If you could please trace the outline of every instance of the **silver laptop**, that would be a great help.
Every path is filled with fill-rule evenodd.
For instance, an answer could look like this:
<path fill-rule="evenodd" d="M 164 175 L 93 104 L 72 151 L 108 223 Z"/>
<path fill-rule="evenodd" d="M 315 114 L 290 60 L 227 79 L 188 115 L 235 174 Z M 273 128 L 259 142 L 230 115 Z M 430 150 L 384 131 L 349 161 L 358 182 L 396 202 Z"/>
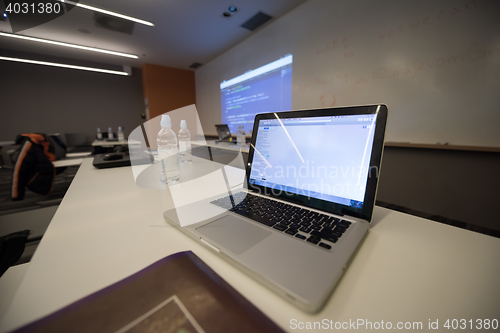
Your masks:
<path fill-rule="evenodd" d="M 386 105 L 363 106 L 258 114 L 255 119 L 251 144 L 246 169 L 245 189 L 227 193 L 165 212 L 164 219 L 300 308 L 308 312 L 317 312 L 322 308 L 347 267 L 368 231 L 374 205 L 383 149 L 387 112 Z M 181 228 L 178 218 L 183 211 L 204 216 L 199 222 Z"/>

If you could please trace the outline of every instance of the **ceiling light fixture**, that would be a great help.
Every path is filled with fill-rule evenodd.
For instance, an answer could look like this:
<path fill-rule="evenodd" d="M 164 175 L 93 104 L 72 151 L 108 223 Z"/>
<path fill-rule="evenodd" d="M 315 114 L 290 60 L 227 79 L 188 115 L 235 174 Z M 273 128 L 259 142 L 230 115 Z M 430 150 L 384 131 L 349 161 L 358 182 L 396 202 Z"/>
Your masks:
<path fill-rule="evenodd" d="M 102 9 L 88 5 L 67 0 L 58 0 L 58 1 L 72 5 L 82 8 L 102 13 L 109 15 L 118 17 L 123 19 L 132 21 L 138 23 L 150 26 L 154 26 L 154 24 L 150 22 L 125 15 L 110 11 Z"/>
<path fill-rule="evenodd" d="M 125 72 L 103 69 L 89 67 L 69 65 L 65 64 L 48 62 L 38 61 L 33 60 L 16 58 L 6 57 L 0 56 L 0 60 L 12 61 L 17 62 L 35 64 L 57 67 L 82 70 L 112 74 L 128 76 L 129 74 Z"/>
<path fill-rule="evenodd" d="M 237 12 L 238 12 L 238 8 L 235 6 L 229 6 L 227 11 L 223 12 L 222 15 L 224 17 L 229 19 L 230 18 Z"/>
<path fill-rule="evenodd" d="M 50 40 L 27 36 L 0 32 L 0 36 L 15 38 L 32 41 L 67 47 L 79 49 L 96 52 L 108 54 L 118 56 L 126 57 L 135 59 L 139 59 L 137 55 L 130 54 L 113 51 L 90 47 L 79 45 Z"/>

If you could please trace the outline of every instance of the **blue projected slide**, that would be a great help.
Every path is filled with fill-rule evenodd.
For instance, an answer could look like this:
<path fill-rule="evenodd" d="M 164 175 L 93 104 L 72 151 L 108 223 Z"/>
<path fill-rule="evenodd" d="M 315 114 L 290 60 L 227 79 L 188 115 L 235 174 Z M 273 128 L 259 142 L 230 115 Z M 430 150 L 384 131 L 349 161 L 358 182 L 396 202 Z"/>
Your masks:
<path fill-rule="evenodd" d="M 230 131 L 233 133 L 237 132 L 238 125 L 243 125 L 247 134 L 253 129 L 253 122 L 256 114 L 260 113 L 291 110 L 292 106 L 292 55 L 288 55 L 273 62 L 227 81 L 223 81 L 220 85 L 221 91 L 221 123 L 228 124 Z"/>

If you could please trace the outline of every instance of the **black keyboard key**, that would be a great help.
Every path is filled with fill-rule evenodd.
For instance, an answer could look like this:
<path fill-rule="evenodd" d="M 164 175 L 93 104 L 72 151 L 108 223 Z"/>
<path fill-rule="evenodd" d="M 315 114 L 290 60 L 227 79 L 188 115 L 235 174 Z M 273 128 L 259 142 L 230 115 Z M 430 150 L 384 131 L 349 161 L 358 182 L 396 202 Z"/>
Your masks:
<path fill-rule="evenodd" d="M 282 220 L 282 218 L 274 216 L 275 217 L 273 217 L 269 220 L 276 222 L 281 222 Z"/>
<path fill-rule="evenodd" d="M 330 236 L 324 239 L 330 242 L 335 243 L 338 241 L 338 237 L 337 237 L 333 235 Z"/>
<path fill-rule="evenodd" d="M 335 231 L 331 232 L 331 235 L 335 237 L 340 238 L 342 235 L 342 233 L 339 233 L 334 230 Z"/>
<path fill-rule="evenodd" d="M 323 218 L 323 221 L 327 223 L 329 223 L 333 221 L 333 217 L 329 216 L 325 216 L 327 217 Z"/>
<path fill-rule="evenodd" d="M 339 237 L 343 234 L 339 233 L 338 233 L 326 227 L 324 227 L 319 231 L 323 233 L 328 233 L 333 235 L 337 237 Z"/>
<path fill-rule="evenodd" d="M 351 222 L 343 220 L 320 213 L 311 211 L 281 202 L 277 202 L 269 199 L 249 194 L 241 193 L 223 198 L 212 201 L 213 204 L 238 214 L 249 218 L 257 222 L 295 236 L 300 239 L 305 239 L 313 244 L 317 244 L 323 239 L 335 243 L 342 234 L 350 226 Z M 311 233 L 310 238 L 298 233 L 299 230 L 305 233 Z M 321 247 L 327 248 L 331 246 L 325 243 L 319 243 Z"/>
<path fill-rule="evenodd" d="M 306 233 L 312 232 L 311 231 L 311 229 L 307 227 L 303 227 L 299 229 L 301 230 L 299 231 L 302 231 Z"/>
<path fill-rule="evenodd" d="M 324 222 L 329 218 L 329 216 L 322 214 L 321 213 L 318 217 L 318 219 Z"/>
<path fill-rule="evenodd" d="M 351 222 L 345 220 L 341 220 L 339 223 L 339 225 L 347 229 L 351 224 Z"/>
<path fill-rule="evenodd" d="M 336 226 L 334 230 L 336 232 L 341 234 L 345 232 L 346 230 L 346 228 L 345 227 L 337 226 Z"/>
<path fill-rule="evenodd" d="M 315 230 L 311 232 L 311 236 L 319 238 L 335 243 L 338 239 L 338 237 L 334 234 L 330 232 L 322 232 Z"/>
<path fill-rule="evenodd" d="M 327 228 L 331 230 L 332 230 L 337 226 L 335 222 L 333 221 L 331 221 L 325 224 L 325 228 Z"/>
<path fill-rule="evenodd" d="M 304 210 L 304 213 L 301 215 L 305 215 L 303 216 L 311 218 L 313 216 L 314 212 L 310 211 Z"/>
<path fill-rule="evenodd" d="M 313 236 L 312 236 L 308 238 L 307 241 L 314 244 L 318 244 L 321 239 Z"/>
<path fill-rule="evenodd" d="M 315 236 L 319 238 L 321 238 L 321 236 L 325 233 L 323 233 L 319 231 L 315 230 L 311 232 L 311 235 Z"/>
<path fill-rule="evenodd" d="M 325 243 L 320 243 L 318 244 L 321 248 L 322 247 L 329 250 L 331 249 L 331 246 Z"/>
<path fill-rule="evenodd" d="M 283 231 L 289 227 L 286 225 L 281 224 L 277 224 L 272 227 L 278 230 Z"/>

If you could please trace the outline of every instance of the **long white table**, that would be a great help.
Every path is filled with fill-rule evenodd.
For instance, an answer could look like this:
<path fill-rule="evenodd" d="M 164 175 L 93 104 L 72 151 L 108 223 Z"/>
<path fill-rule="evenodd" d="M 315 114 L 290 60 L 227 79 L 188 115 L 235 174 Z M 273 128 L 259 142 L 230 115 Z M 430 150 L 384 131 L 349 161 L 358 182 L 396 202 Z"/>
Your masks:
<path fill-rule="evenodd" d="M 285 330 L 294 332 L 312 322 L 353 328 L 352 323 L 371 322 L 375 327 L 389 323 L 394 327 L 422 324 L 422 331 L 428 331 L 429 322 L 439 321 L 439 331 L 450 331 L 443 327 L 447 319 L 464 319 L 468 321 L 500 319 L 500 239 L 457 228 L 382 208 L 376 206 L 370 233 L 323 310 L 315 315 L 304 313 L 166 223 L 162 216 L 162 212 L 173 207 L 169 192 L 161 189 L 144 189 L 136 185 L 130 167 L 107 169 L 94 169 L 91 159 L 85 159 L 48 228 L 0 324 L 0 332 L 9 331 L 49 314 L 77 300 L 120 280 L 173 253 L 191 250 L 243 295 Z M 357 326 L 361 331 L 371 326 Z"/>
<path fill-rule="evenodd" d="M 203 146 L 208 146 L 213 148 L 217 148 L 234 151 L 240 151 L 248 153 L 249 151 L 249 143 L 244 144 L 246 145 L 241 146 L 237 144 L 229 142 L 219 142 L 215 140 L 208 140 L 206 141 L 192 141 L 193 146 L 194 145 Z"/>

